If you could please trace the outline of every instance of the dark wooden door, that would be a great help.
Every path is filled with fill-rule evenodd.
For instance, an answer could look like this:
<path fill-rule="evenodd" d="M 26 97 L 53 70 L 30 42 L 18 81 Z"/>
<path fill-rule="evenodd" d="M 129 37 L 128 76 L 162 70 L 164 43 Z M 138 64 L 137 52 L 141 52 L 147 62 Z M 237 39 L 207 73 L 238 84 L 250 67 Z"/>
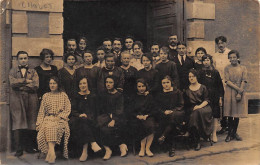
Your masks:
<path fill-rule="evenodd" d="M 149 45 L 153 42 L 157 42 L 163 45 L 167 45 L 167 42 L 169 35 L 173 34 L 177 34 L 179 40 L 183 40 L 183 35 L 184 31 L 183 26 L 183 0 L 170 0 L 172 1 L 156 2 L 151 2 L 147 4 L 147 27 L 148 45 Z"/>

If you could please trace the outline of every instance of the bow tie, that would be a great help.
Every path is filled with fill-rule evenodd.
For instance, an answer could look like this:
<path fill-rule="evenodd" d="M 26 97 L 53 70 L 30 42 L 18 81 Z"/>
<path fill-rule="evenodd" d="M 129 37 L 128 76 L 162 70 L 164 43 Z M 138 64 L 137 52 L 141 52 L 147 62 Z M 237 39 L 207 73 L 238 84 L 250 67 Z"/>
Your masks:
<path fill-rule="evenodd" d="M 28 69 L 28 65 L 24 66 L 19 65 L 19 69 L 24 69 L 22 68 L 27 69 Z"/>

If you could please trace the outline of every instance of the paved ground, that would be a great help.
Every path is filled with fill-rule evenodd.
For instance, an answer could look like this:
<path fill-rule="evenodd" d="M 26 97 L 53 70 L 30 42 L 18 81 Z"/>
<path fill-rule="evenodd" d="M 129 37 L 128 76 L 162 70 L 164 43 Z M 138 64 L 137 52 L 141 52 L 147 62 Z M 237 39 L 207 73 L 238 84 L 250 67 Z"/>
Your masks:
<path fill-rule="evenodd" d="M 238 131 L 239 135 L 243 138 L 243 141 L 232 141 L 228 143 L 224 141 L 226 134 L 219 136 L 219 142 L 212 146 L 208 143 L 202 142 L 202 149 L 198 151 L 182 149 L 177 149 L 175 157 L 171 158 L 165 153 L 156 153 L 154 157 L 150 158 L 146 157 L 142 158 L 135 156 L 131 153 L 125 158 L 121 158 L 120 156 L 113 156 L 109 161 L 104 161 L 100 158 L 91 158 L 87 161 L 83 163 L 80 162 L 76 159 L 64 160 L 58 159 L 56 162 L 57 165 L 70 165 L 93 164 L 108 164 L 112 165 L 117 164 L 123 165 L 134 164 L 142 165 L 143 164 L 163 164 L 167 165 L 174 164 L 212 164 L 216 165 L 221 164 L 234 164 L 239 165 L 250 164 L 260 164 L 260 114 L 254 114 L 245 119 L 241 119 Z M 39 164 L 46 165 L 43 159 L 37 159 L 36 155 L 30 154 L 25 154 L 21 157 L 17 158 L 12 155 L 15 153 L 1 153 L 1 164 L 16 165 L 30 165 Z"/>

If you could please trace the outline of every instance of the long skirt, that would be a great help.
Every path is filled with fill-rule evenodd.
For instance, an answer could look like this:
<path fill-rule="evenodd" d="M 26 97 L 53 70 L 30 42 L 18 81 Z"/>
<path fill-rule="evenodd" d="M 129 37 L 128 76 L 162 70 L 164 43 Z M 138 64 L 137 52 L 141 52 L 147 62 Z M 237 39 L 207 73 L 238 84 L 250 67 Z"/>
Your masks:
<path fill-rule="evenodd" d="M 100 129 L 100 139 L 102 144 L 106 146 L 116 146 L 121 144 L 124 143 L 125 139 L 124 132 L 125 125 L 123 121 L 117 121 L 116 119 L 114 127 L 108 127 L 108 123 L 112 120 L 111 119 L 107 114 L 103 114 L 103 115 L 98 116 L 97 121 L 98 121 L 98 125 Z"/>
<path fill-rule="evenodd" d="M 202 136 L 205 140 L 206 139 L 209 137 L 213 130 L 213 120 L 211 107 L 208 105 L 203 108 L 192 111 L 190 115 L 189 122 L 189 129 L 198 133 L 201 138 Z"/>

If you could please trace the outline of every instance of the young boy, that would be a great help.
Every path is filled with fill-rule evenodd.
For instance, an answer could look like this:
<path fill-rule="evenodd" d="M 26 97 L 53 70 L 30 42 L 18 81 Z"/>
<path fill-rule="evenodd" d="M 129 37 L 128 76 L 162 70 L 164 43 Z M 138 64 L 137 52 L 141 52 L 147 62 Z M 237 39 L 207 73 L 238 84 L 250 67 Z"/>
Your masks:
<path fill-rule="evenodd" d="M 18 51 L 17 56 L 18 66 L 13 67 L 10 71 L 9 75 L 10 87 L 11 87 L 10 92 L 10 109 L 12 120 L 12 130 L 14 131 L 14 135 L 16 140 L 16 151 L 15 156 L 19 157 L 23 155 L 24 150 L 29 153 L 34 153 L 36 148 L 36 132 L 35 130 L 36 126 L 36 122 L 38 110 L 38 103 L 37 90 L 39 86 L 39 78 L 37 73 L 35 69 L 30 69 L 28 66 L 29 57 L 27 52 L 23 51 Z"/>
<path fill-rule="evenodd" d="M 97 58 L 98 59 L 97 63 L 93 64 L 96 66 L 101 68 L 105 67 L 105 56 L 106 52 L 105 54 L 105 48 L 103 46 L 99 46 L 101 47 L 98 47 L 96 52 Z"/>

